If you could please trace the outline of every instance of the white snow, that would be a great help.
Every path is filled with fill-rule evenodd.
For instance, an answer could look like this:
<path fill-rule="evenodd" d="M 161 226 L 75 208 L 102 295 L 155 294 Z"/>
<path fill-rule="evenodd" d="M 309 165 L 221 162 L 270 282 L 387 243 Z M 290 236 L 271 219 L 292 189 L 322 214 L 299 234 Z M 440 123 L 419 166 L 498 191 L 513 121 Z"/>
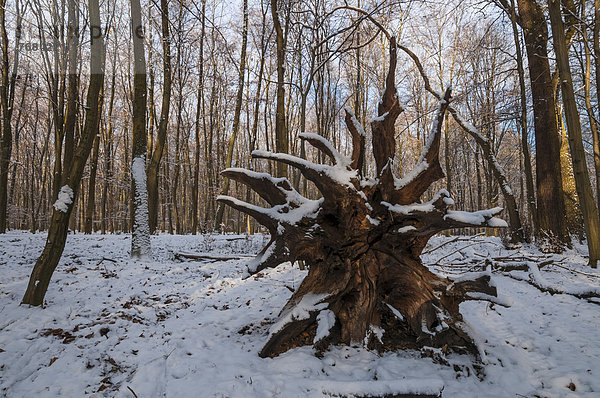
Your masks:
<path fill-rule="evenodd" d="M 404 318 L 402 314 L 395 308 L 389 304 L 386 303 L 387 306 L 398 319 L 402 321 Z"/>
<path fill-rule="evenodd" d="M 148 197 L 146 179 L 146 167 L 145 156 L 138 156 L 133 159 L 131 171 L 135 187 L 134 200 L 136 204 L 133 223 L 134 234 L 133 232 L 132 252 L 135 249 L 139 251 L 139 258 L 146 259 L 151 253 L 149 220 L 148 215 Z"/>
<path fill-rule="evenodd" d="M 343 157 L 341 163 L 337 163 L 333 166 L 322 164 L 317 164 L 301 158 L 292 155 L 281 153 L 276 153 L 260 150 L 254 150 L 251 156 L 261 158 L 282 160 L 283 161 L 298 165 L 303 168 L 310 169 L 320 174 L 326 175 L 331 178 L 335 182 L 352 189 L 356 189 L 351 180 L 358 180 L 358 171 L 354 170 L 349 167 L 350 162 L 350 158 Z"/>
<path fill-rule="evenodd" d="M 416 229 L 416 227 L 409 225 L 410 226 L 405 226 L 398 229 L 398 232 L 402 234 L 402 233 L 406 233 L 417 230 Z"/>
<path fill-rule="evenodd" d="M 302 132 L 299 135 L 300 138 L 310 139 L 318 141 L 324 145 L 333 155 L 336 164 L 340 164 L 344 166 L 347 166 L 351 164 L 351 159 L 347 157 L 342 155 L 327 139 L 315 133 Z"/>
<path fill-rule="evenodd" d="M 245 174 L 249 177 L 259 179 L 268 180 L 274 185 L 285 195 L 287 200 L 291 203 L 296 205 L 300 205 L 308 201 L 294 189 L 288 190 L 281 188 L 279 184 L 283 183 L 286 180 L 290 187 L 292 187 L 292 185 L 286 178 L 282 177 L 274 177 L 267 173 L 263 173 L 250 170 L 242 168 L 238 168 L 232 167 L 223 171 L 231 171 Z"/>
<path fill-rule="evenodd" d="M 358 397 L 365 396 L 377 396 L 394 395 L 394 392 L 401 391 L 405 394 L 438 395 L 442 391 L 444 384 L 441 379 L 420 378 L 410 379 L 390 380 L 382 382 L 378 381 L 358 381 L 328 382 L 326 387 L 322 387 L 322 393 L 328 396 L 354 396 Z"/>
<path fill-rule="evenodd" d="M 453 117 L 463 126 L 464 126 L 472 136 L 477 136 L 477 139 L 483 142 L 488 142 L 488 139 L 482 135 L 480 133 L 477 128 L 465 119 L 458 112 L 454 112 L 456 113 L 453 113 Z"/>
<path fill-rule="evenodd" d="M 380 220 L 373 218 L 369 215 L 366 215 L 367 220 L 373 225 L 376 226 L 380 224 Z"/>
<path fill-rule="evenodd" d="M 386 207 L 392 212 L 403 215 L 410 215 L 419 212 L 423 213 L 435 211 L 434 203 L 442 197 L 444 202 L 448 206 L 447 198 L 448 199 L 453 202 L 449 197 L 449 192 L 445 189 L 440 189 L 434 196 L 432 199 L 427 202 L 423 203 L 415 203 L 407 205 L 394 205 L 388 202 L 382 201 L 381 204 Z M 466 212 L 461 212 L 467 214 L 473 214 Z M 493 211 L 493 209 L 489 211 Z"/>
<path fill-rule="evenodd" d="M 353 124 L 356 128 L 360 136 L 366 137 L 366 134 L 363 127 L 356 117 L 353 111 L 350 107 L 346 106 L 345 105 L 344 109 L 349 115 L 350 113 L 351 120 Z"/>
<path fill-rule="evenodd" d="M 288 263 L 243 280 L 248 258 L 260 251 L 270 237 L 258 235 L 151 236 L 156 256 L 143 265 L 129 258 L 130 235 L 71 234 L 50 285 L 44 309 L 19 305 L 35 260 L 42 250 L 47 235 L 12 231 L 0 237 L 0 397 L 132 397 L 129 387 L 140 397 L 270 397 L 377 396 L 412 392 L 436 394 L 443 389 L 443 397 L 597 397 L 600 391 L 600 336 L 598 332 L 599 304 L 567 294 L 600 291 L 600 271 L 587 268 L 587 246 L 574 242 L 574 249 L 548 258 L 555 260 L 553 264 L 505 274 L 495 271 L 490 275 L 501 296 L 512 299 L 512 307 L 506 308 L 483 301 L 467 301 L 460 306 L 470 332 L 484 355 L 483 380 L 465 370 L 473 358 L 454 354 L 446 356 L 451 366 L 442 365 L 411 350 L 380 354 L 361 347 L 333 347 L 317 359 L 313 347 L 297 347 L 275 358 L 261 359 L 258 354 L 268 337 L 269 325 L 278 319 L 278 313 L 307 273 Z M 452 242 L 422 257 L 432 271 L 455 279 L 473 266 L 472 262 L 501 257 L 541 257 L 545 256 L 528 244 L 517 250 L 505 250 L 499 238 L 481 237 Z M 179 252 L 240 256 L 241 260 L 175 262 L 172 255 Z M 530 285 L 531 273 L 540 282 L 566 293 L 551 295 Z M 425 250 L 431 250 L 453 238 L 433 237 Z M 577 391 L 567 388 L 572 381 Z"/>
<path fill-rule="evenodd" d="M 328 336 L 331 329 L 335 324 L 336 319 L 333 311 L 327 309 L 319 312 L 317 316 L 317 330 L 315 335 L 314 342 L 315 343 L 319 341 Z"/>
<path fill-rule="evenodd" d="M 68 211 L 68 206 L 73 203 L 74 193 L 72 189 L 67 185 L 63 185 L 60 190 L 56 202 L 52 205 L 56 210 L 65 213 Z"/>
<path fill-rule="evenodd" d="M 410 215 L 416 212 L 432 212 L 435 208 L 432 202 L 421 203 L 416 203 L 409 205 L 393 205 L 387 202 L 383 201 L 380 203 L 389 209 L 388 210 L 398 214 L 406 215 Z"/>
<path fill-rule="evenodd" d="M 258 255 L 254 258 L 248 261 L 247 266 L 249 273 L 255 273 L 258 269 L 258 267 L 262 264 L 272 255 L 273 255 L 275 247 L 275 243 L 271 243 L 267 248 L 263 254 L 259 256 Z M 248 277 L 245 274 L 244 277 Z"/>
<path fill-rule="evenodd" d="M 376 337 L 381 344 L 382 342 L 382 340 L 385 330 L 375 325 L 370 325 L 369 332 L 369 333 L 367 337 L 368 339 L 369 335 L 372 335 Z"/>
<path fill-rule="evenodd" d="M 327 308 L 328 304 L 321 302 L 328 297 L 328 294 L 318 294 L 308 293 L 302 297 L 299 303 L 284 314 L 280 318 L 275 324 L 273 324 L 269 331 L 271 335 L 279 331 L 287 324 L 295 320 L 302 320 L 310 317 L 310 313 Z"/>
<path fill-rule="evenodd" d="M 411 171 L 401 178 L 394 178 L 394 185 L 396 189 L 401 189 L 416 178 L 419 174 L 427 169 L 430 165 L 424 160 L 420 160 Z"/>
<path fill-rule="evenodd" d="M 472 212 L 448 210 L 446 216 L 445 214 L 444 219 L 448 219 L 462 223 L 475 225 L 479 225 L 493 227 L 508 227 L 507 222 L 501 219 L 492 217 L 502 211 L 503 209 L 499 207 Z"/>
<path fill-rule="evenodd" d="M 372 117 L 371 122 L 382 122 L 386 119 L 385 118 L 389 113 L 390 112 L 386 112 L 381 115 Z"/>
<path fill-rule="evenodd" d="M 231 196 L 223 195 L 219 195 L 216 200 L 227 200 L 239 206 L 241 206 L 266 215 L 272 219 L 280 222 L 284 222 L 291 225 L 295 224 L 306 217 L 315 218 L 319 211 L 323 198 L 316 200 L 310 200 L 306 199 L 296 208 L 291 209 L 287 204 L 277 205 L 270 208 L 265 208 L 248 203 Z"/>

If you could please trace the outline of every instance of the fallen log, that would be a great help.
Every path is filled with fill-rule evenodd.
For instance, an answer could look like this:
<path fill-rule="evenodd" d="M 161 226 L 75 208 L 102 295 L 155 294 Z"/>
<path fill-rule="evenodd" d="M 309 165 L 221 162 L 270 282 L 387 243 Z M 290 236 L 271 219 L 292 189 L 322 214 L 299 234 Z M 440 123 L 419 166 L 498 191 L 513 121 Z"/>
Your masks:
<path fill-rule="evenodd" d="M 225 261 L 236 260 L 249 259 L 252 257 L 244 256 L 235 256 L 229 255 L 227 256 L 215 255 L 195 254 L 189 253 L 175 253 L 174 256 L 175 259 L 181 261 L 187 260 L 208 261 Z"/>

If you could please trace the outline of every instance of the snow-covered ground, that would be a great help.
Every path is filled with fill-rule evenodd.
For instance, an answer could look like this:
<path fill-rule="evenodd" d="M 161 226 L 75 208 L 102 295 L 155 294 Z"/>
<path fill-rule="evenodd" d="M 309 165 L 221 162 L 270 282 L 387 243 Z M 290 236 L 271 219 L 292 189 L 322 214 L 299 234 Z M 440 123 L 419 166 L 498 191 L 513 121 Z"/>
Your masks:
<path fill-rule="evenodd" d="M 478 237 L 445 243 L 454 238 L 434 238 L 425 250 L 424 261 L 437 271 L 455 274 L 484 265 L 486 261 L 523 267 L 506 273 L 495 271 L 492 277 L 502 300 L 512 305 L 508 308 L 483 302 L 467 302 L 460 307 L 484 353 L 482 379 L 472 371 L 470 357 L 448 355 L 449 366 L 418 351 L 378 354 L 359 347 L 333 347 L 321 358 L 315 357 L 312 347 L 296 348 L 273 359 L 260 359 L 258 353 L 277 314 L 305 274 L 289 264 L 242 280 L 249 257 L 260 250 L 267 239 L 262 236 L 211 235 L 201 236 L 153 236 L 154 260 L 135 263 L 129 259 L 130 235 L 69 235 L 66 250 L 49 287 L 45 309 L 19 306 L 32 267 L 43 246 L 46 235 L 15 232 L 0 236 L 0 394 L 9 397 L 101 396 L 136 397 L 273 397 L 372 396 L 413 391 L 435 391 L 443 387 L 443 397 L 600 397 L 600 300 L 586 297 L 600 291 L 600 272 L 585 267 L 585 247 L 579 246 L 559 256 L 546 257 L 530 247 L 509 251 L 504 249 L 498 239 Z M 199 261 L 178 261 L 174 254 L 183 252 L 209 255 L 218 258 Z M 543 292 L 529 284 L 530 279 L 547 291 L 578 293 L 581 297 Z M 540 269 L 534 265 L 554 260 Z"/>

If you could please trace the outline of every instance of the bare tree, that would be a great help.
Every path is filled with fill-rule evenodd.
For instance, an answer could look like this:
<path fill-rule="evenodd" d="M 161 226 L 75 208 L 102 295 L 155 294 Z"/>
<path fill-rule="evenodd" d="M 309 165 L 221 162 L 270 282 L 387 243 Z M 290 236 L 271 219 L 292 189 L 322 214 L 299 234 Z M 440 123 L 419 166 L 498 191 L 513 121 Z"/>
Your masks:
<path fill-rule="evenodd" d="M 206 130 L 206 118 L 204 114 L 204 44 L 205 40 L 206 10 L 206 1 L 202 0 L 201 19 L 201 27 L 199 49 L 198 87 L 196 109 L 195 144 L 194 171 L 193 176 L 192 199 L 192 234 L 196 234 L 198 230 L 199 212 L 199 197 L 200 161 L 201 149 L 200 142 L 201 134 L 201 130 Z"/>
<path fill-rule="evenodd" d="M 233 125 L 233 129 L 228 141 L 227 152 L 225 162 L 226 168 L 232 167 L 233 153 L 237 136 L 239 131 L 241 108 L 242 104 L 244 86 L 245 82 L 248 33 L 248 0 L 243 0 L 243 19 L 242 42 L 239 70 L 238 85 L 234 114 Z M 223 219 L 224 205 L 220 204 L 216 213 L 214 229 L 218 231 Z M 229 190 L 230 180 L 224 177 L 222 191 L 222 195 L 227 195 Z"/>
<path fill-rule="evenodd" d="M 131 7 L 132 33 L 134 48 L 134 72 L 133 113 L 132 164 L 131 168 L 132 180 L 133 226 L 132 231 L 131 256 L 135 258 L 142 258 L 150 254 L 150 232 L 148 220 L 148 198 L 146 182 L 146 164 L 147 146 L 146 123 L 147 90 L 143 27 L 141 17 L 140 0 L 131 0 Z"/>
<path fill-rule="evenodd" d="M 589 252 L 589 263 L 592 268 L 596 268 L 600 255 L 600 222 L 590 183 L 589 173 L 587 167 L 581 129 L 580 119 L 575 98 L 564 26 L 561 11 L 561 5 L 559 0 L 549 0 L 549 11 L 553 36 L 553 41 L 560 78 L 560 84 L 562 97 L 565 108 L 565 113 L 568 131 L 570 150 L 577 192 L 583 216 Z"/>
<path fill-rule="evenodd" d="M 284 11 L 287 15 L 285 21 L 289 20 L 289 5 L 280 8 L 280 0 L 271 0 L 271 10 L 275 32 L 277 55 L 277 83 L 276 106 L 275 137 L 275 144 L 277 152 L 285 153 L 289 152 L 288 134 L 285 121 L 285 106 L 284 71 L 286 44 L 286 37 L 281 22 L 280 14 Z M 287 168 L 285 164 L 277 163 L 277 176 L 282 177 L 287 176 Z"/>
<path fill-rule="evenodd" d="M 72 164 L 69 170 L 63 170 L 66 174 L 65 184 L 61 188 L 57 199 L 53 206 L 52 217 L 45 246 L 33 269 L 26 292 L 23 298 L 23 303 L 38 306 L 42 305 L 50 280 L 63 252 L 67 236 L 69 218 L 73 209 L 73 202 L 79 188 L 82 175 L 94 141 L 99 114 L 99 97 L 104 79 L 104 42 L 102 36 L 97 33 L 101 26 L 98 0 L 89 0 L 90 41 L 91 45 L 90 58 L 90 81 L 87 93 L 85 119 L 83 130 L 74 151 Z"/>
<path fill-rule="evenodd" d="M 160 4 L 162 37 L 163 59 L 163 92 L 160 118 L 155 146 L 148 163 L 147 170 L 147 178 L 149 225 L 151 234 L 155 233 L 157 225 L 158 217 L 159 194 L 158 187 L 158 175 L 162 157 L 164 152 L 166 141 L 169 118 L 172 83 L 171 52 L 171 43 L 169 27 L 170 22 L 169 19 L 168 0 L 161 0 Z"/>
<path fill-rule="evenodd" d="M 555 114 L 554 92 L 547 50 L 548 36 L 548 30 L 542 6 L 535 0 L 517 0 L 518 10 L 517 20 L 522 28 L 525 38 L 534 114 L 534 119 L 536 150 L 537 223 L 538 229 L 538 243 L 543 249 L 551 251 L 561 251 L 563 243 L 568 241 L 565 222 L 565 206 L 562 188 L 562 174 L 560 166 L 560 139 Z M 509 9 L 508 5 L 504 7 Z"/>
<path fill-rule="evenodd" d="M 11 123 L 13 111 L 17 73 L 19 65 L 19 51 L 21 35 L 22 13 L 21 4 L 19 0 L 15 0 L 15 9 L 17 17 L 16 21 L 15 38 L 15 54 L 13 59 L 12 68 L 9 64 L 9 40 L 6 25 L 6 0 L 0 0 L 0 35 L 2 51 L 2 58 L 1 62 L 2 68 L 0 84 L 0 107 L 1 115 L 0 144 L 0 233 L 5 233 L 7 226 L 8 186 L 8 176 L 13 142 L 12 133 L 12 127 Z"/>
<path fill-rule="evenodd" d="M 528 137 L 528 123 L 527 110 L 528 106 L 523 57 L 519 35 L 518 24 L 519 19 L 514 0 L 510 0 L 510 3 L 506 2 L 500 2 L 501 7 L 510 18 L 515 48 L 516 63 L 519 82 L 520 100 L 520 116 L 519 120 L 521 128 L 521 143 L 523 158 L 526 186 L 527 206 L 529 211 L 530 221 L 533 227 L 534 234 L 537 234 L 537 209 L 535 199 L 535 194 L 533 180 L 533 175 Z"/>

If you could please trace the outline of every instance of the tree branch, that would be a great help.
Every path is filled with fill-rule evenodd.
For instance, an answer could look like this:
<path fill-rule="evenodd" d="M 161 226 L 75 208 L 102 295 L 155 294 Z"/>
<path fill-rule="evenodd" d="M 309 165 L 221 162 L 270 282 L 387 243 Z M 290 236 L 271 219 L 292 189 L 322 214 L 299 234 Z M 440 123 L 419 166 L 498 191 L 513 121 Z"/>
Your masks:
<path fill-rule="evenodd" d="M 269 209 L 267 209 L 244 202 L 230 196 L 221 195 L 216 198 L 217 202 L 221 202 L 239 211 L 249 215 L 261 224 L 268 228 L 272 235 L 277 230 L 278 220 L 270 213 Z"/>
<path fill-rule="evenodd" d="M 345 107 L 344 109 L 346 113 L 345 120 L 346 125 L 352 137 L 353 148 L 351 157 L 352 161 L 351 166 L 354 169 L 358 170 L 359 174 L 361 174 L 364 161 L 365 144 L 366 134 L 363 127 L 358 120 L 351 108 Z"/>
<path fill-rule="evenodd" d="M 298 206 L 305 202 L 305 199 L 294 189 L 286 178 L 276 178 L 267 173 L 261 173 L 239 168 L 229 168 L 221 172 L 223 176 L 242 183 L 246 185 L 252 189 L 271 206 L 280 205 L 288 203 Z"/>

